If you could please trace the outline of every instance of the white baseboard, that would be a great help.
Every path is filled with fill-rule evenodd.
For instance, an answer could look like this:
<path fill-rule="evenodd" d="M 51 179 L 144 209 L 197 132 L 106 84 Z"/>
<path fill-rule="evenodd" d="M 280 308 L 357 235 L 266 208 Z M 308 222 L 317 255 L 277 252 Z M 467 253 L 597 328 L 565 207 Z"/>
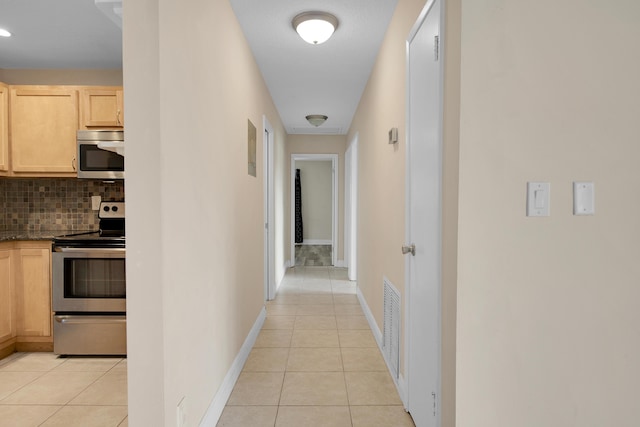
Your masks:
<path fill-rule="evenodd" d="M 343 268 L 347 267 L 345 261 L 343 260 L 337 260 L 335 265 L 333 266 L 339 268 Z"/>
<path fill-rule="evenodd" d="M 306 239 L 300 244 L 305 245 L 332 245 L 332 240 L 312 239 Z M 297 243 L 295 244 L 299 244 L 301 243 Z"/>
<path fill-rule="evenodd" d="M 385 355 L 383 348 L 383 336 L 367 303 L 358 286 L 357 288 L 357 296 L 364 313 L 380 350 L 399 394 L 399 396 L 406 410 L 407 404 L 406 398 L 407 394 L 407 385 L 402 374 L 399 375 L 399 378 L 394 378 L 390 364 Z"/>
<path fill-rule="evenodd" d="M 263 307 L 242 346 L 232 365 L 208 409 L 200 423 L 200 427 L 215 427 L 231 394 L 239 376 L 266 318 L 266 308 Z"/>

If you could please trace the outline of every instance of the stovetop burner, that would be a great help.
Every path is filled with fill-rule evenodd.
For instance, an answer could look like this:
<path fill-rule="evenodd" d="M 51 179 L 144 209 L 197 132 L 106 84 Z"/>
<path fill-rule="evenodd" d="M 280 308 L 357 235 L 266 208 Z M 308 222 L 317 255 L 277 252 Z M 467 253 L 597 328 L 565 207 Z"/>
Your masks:
<path fill-rule="evenodd" d="M 53 240 L 53 247 L 71 247 L 75 248 L 94 247 L 98 247 L 109 248 L 107 247 L 121 248 L 125 248 L 125 213 L 124 202 L 101 202 L 98 215 L 100 220 L 99 230 L 74 233 L 55 237 Z"/>

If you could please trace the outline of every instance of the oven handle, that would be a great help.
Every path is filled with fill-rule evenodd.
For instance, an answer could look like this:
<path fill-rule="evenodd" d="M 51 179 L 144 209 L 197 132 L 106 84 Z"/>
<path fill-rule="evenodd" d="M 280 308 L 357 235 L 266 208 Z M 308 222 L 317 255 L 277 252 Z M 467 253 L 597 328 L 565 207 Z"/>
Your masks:
<path fill-rule="evenodd" d="M 66 324 L 91 324 L 104 323 L 108 324 L 115 323 L 126 323 L 126 318 L 123 316 L 84 316 L 78 315 L 68 316 L 54 315 L 55 320 L 59 323 Z"/>
<path fill-rule="evenodd" d="M 55 247 L 54 250 L 56 252 L 89 252 L 93 253 L 97 252 L 108 253 L 124 253 L 126 250 L 126 248 L 94 248 L 86 247 L 82 248 L 70 247 Z"/>

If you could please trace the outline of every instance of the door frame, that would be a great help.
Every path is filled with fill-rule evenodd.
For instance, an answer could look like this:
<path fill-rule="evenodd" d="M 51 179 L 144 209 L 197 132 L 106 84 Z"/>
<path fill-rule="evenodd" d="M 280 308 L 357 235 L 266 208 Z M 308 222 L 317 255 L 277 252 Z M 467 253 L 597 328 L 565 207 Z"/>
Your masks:
<path fill-rule="evenodd" d="M 358 189 L 358 140 L 359 136 L 357 132 L 345 153 L 345 193 L 344 246 L 344 261 L 347 268 L 348 279 L 352 281 L 357 281 L 357 227 Z"/>
<path fill-rule="evenodd" d="M 290 265 L 295 268 L 295 167 L 296 161 L 332 161 L 332 257 L 332 263 L 334 267 L 337 264 L 338 222 L 338 154 L 298 154 L 292 153 L 290 165 L 290 231 Z"/>
<path fill-rule="evenodd" d="M 435 426 L 441 426 L 442 366 L 442 232 L 443 183 L 442 179 L 443 155 L 444 97 L 444 65 L 445 61 L 444 42 L 444 18 L 445 8 L 441 0 L 428 0 L 411 30 L 406 41 L 406 156 L 405 211 L 405 244 L 411 244 L 411 197 L 410 190 L 412 181 L 411 158 L 411 61 L 411 44 L 425 22 L 435 3 L 439 1 L 439 28 L 438 59 L 439 63 L 437 135 L 437 141 L 439 148 L 438 167 L 433 176 L 439 183 L 439 198 L 436 205 L 436 214 L 439 219 L 437 240 L 438 239 L 436 283 L 437 304 L 436 313 L 427 313 L 412 297 L 412 290 L 416 285 L 411 279 L 410 256 L 405 257 L 405 323 L 406 327 L 404 353 L 404 357 L 406 380 L 406 396 L 405 407 L 410 413 L 413 407 L 430 405 L 433 398 L 433 408 L 435 412 Z M 435 365 L 428 367 L 436 379 L 436 385 L 435 396 L 412 396 L 412 387 L 411 383 L 414 379 L 414 372 L 419 369 L 425 368 L 423 363 L 416 363 L 417 367 L 412 366 L 414 347 L 412 343 L 421 326 L 435 320 L 437 325 L 436 343 L 431 343 L 437 347 L 437 355 Z M 428 401 L 419 401 L 420 397 Z"/>
<path fill-rule="evenodd" d="M 275 251 L 274 206 L 274 130 L 267 118 L 263 116 L 263 171 L 264 227 L 264 295 L 265 301 L 271 300 L 275 298 L 276 291 L 275 274 Z"/>

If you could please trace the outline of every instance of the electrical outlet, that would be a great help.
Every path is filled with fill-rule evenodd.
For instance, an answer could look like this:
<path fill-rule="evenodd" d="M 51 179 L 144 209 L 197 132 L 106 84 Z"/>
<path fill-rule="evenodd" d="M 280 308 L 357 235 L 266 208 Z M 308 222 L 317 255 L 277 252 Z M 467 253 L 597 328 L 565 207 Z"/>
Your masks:
<path fill-rule="evenodd" d="M 94 195 L 96 196 L 91 196 L 91 200 L 92 210 L 96 211 L 99 210 L 101 201 L 101 196 L 99 195 Z"/>

